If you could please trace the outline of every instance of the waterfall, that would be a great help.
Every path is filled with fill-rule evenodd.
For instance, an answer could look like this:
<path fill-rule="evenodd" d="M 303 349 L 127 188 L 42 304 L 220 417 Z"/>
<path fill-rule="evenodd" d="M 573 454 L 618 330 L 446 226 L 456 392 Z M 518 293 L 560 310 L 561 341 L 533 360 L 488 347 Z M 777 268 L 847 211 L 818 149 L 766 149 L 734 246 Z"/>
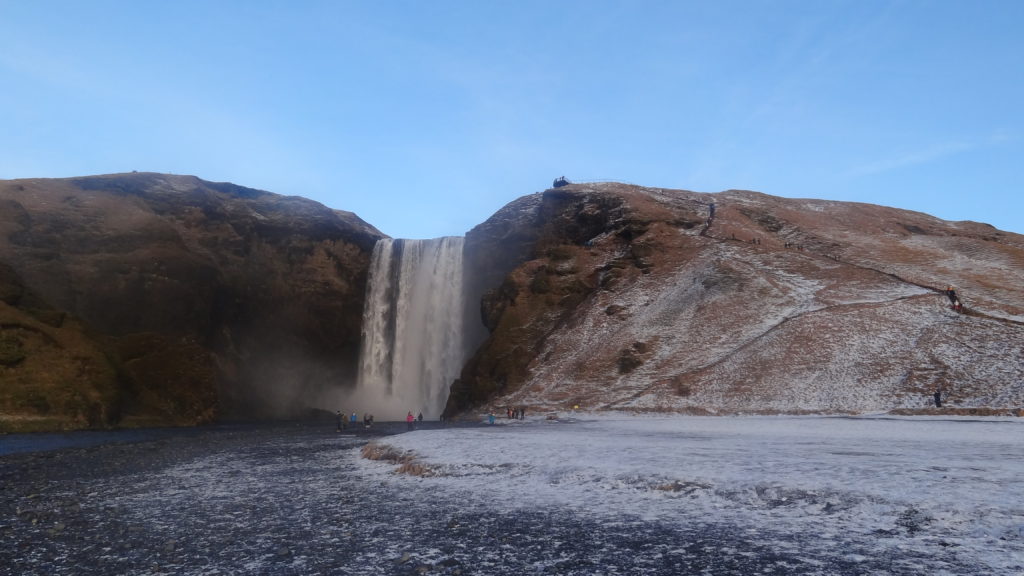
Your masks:
<path fill-rule="evenodd" d="M 383 239 L 378 241 L 373 250 L 364 309 L 360 361 L 356 393 L 350 400 L 355 411 L 372 413 L 379 420 L 402 420 L 410 409 L 414 415 L 422 411 L 425 418 L 437 419 L 445 407 L 451 382 L 458 376 L 466 355 L 462 337 L 464 308 L 463 285 L 463 237 L 445 237 L 431 240 Z"/>

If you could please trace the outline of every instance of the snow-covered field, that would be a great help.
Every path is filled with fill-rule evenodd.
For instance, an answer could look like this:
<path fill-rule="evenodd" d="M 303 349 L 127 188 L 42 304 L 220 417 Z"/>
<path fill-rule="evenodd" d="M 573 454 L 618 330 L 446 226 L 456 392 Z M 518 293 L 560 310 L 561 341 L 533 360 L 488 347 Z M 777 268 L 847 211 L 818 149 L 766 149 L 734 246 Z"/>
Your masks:
<path fill-rule="evenodd" d="M 395 465 L 382 461 L 360 460 L 358 474 L 422 501 L 453 502 L 468 508 L 509 512 L 566 511 L 604 527 L 638 522 L 723 532 L 801 564 L 801 573 L 818 564 L 823 574 L 833 574 L 838 561 L 845 573 L 1024 574 L 1024 422 L 1012 419 L 839 417 L 651 417 L 563 414 L 559 420 L 504 421 L 485 428 L 419 431 L 380 440 L 400 450 L 413 452 L 433 476 L 395 474 Z M 714 554 L 752 554 L 751 550 L 724 548 Z"/>
<path fill-rule="evenodd" d="M 542 419 L 442 429 L 438 422 L 424 422 L 421 430 L 404 434 L 404 421 L 336 432 L 333 421 L 198 429 L 52 451 L 8 453 L 0 457 L 0 574 L 149 575 L 189 574 L 354 575 L 373 574 L 475 576 L 712 575 L 717 576 L 1024 575 L 1024 462 L 1024 422 L 1015 420 L 750 417 L 647 417 L 578 415 L 555 422 Z M 360 452 L 368 441 L 414 451 L 434 476 L 397 475 L 394 463 L 364 459 Z"/>

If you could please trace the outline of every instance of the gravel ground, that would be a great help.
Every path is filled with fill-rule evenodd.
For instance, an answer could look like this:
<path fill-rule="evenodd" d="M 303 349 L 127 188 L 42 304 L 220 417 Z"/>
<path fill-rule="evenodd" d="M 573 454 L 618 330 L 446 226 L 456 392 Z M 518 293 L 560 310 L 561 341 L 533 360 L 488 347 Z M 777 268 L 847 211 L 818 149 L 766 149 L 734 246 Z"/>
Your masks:
<path fill-rule="evenodd" d="M 372 438 L 404 431 L 405 423 L 379 423 L 371 430 L 337 433 L 332 423 L 244 426 L 174 432 L 136 442 L 0 455 L 0 574 L 656 574 L 721 574 L 916 574 L 914 555 L 859 556 L 857 550 L 809 554 L 780 553 L 765 543 L 813 538 L 708 522 L 682 525 L 627 518 L 600 521 L 568 509 L 521 508 L 504 512 L 453 494 L 438 494 L 436 500 L 425 501 L 385 483 L 369 483 L 354 471 L 360 447 Z M 972 573 L 950 557 L 950 574 Z M 819 542 L 809 549 L 829 550 Z"/>

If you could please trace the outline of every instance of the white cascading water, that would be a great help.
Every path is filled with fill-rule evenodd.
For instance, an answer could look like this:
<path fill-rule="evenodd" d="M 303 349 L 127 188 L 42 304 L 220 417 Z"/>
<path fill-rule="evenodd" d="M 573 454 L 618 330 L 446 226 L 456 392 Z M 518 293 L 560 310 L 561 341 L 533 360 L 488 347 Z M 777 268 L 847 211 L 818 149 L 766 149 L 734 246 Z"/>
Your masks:
<path fill-rule="evenodd" d="M 431 240 L 380 239 L 373 250 L 364 311 L 359 373 L 356 391 L 349 401 L 353 411 L 373 414 L 376 420 L 403 420 L 408 411 L 432 419 L 439 418 L 445 406 L 451 382 L 458 376 L 465 358 L 463 342 L 463 237 L 445 237 Z"/>

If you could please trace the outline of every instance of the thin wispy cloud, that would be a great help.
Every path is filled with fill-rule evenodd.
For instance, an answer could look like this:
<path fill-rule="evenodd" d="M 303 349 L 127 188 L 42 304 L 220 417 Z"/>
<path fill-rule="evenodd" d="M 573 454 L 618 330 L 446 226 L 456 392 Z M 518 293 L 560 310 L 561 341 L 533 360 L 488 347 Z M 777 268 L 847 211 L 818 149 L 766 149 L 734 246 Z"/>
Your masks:
<path fill-rule="evenodd" d="M 876 175 L 912 166 L 932 163 L 979 147 L 979 143 L 960 141 L 951 141 L 949 142 L 939 143 L 908 153 L 894 154 L 850 168 L 841 175 L 845 179 L 860 178 L 860 177 Z"/>
<path fill-rule="evenodd" d="M 300 3 L 203 2 L 141 3 L 0 2 L 0 107 L 0 132 L 16 136 L 0 142 L 0 178 L 89 174 L 125 168 L 168 170 L 313 198 L 335 208 L 354 211 L 392 235 L 425 238 L 463 232 L 459 228 L 485 220 L 495 207 L 537 190 L 562 173 L 571 179 L 610 178 L 646 185 L 712 191 L 742 187 L 779 195 L 879 202 L 1020 230 L 1009 202 L 940 202 L 970 190 L 973 197 L 1013 192 L 1012 208 L 1021 188 L 1024 82 L 1016 71 L 1024 37 L 1018 34 L 1024 3 L 790 2 L 653 3 L 641 11 L 617 0 L 501 3 Z M 365 194 L 381 187 L 380 173 L 390 174 L 383 194 Z M 421 210 L 395 209 L 431 197 Z M 466 214 L 453 230 L 449 211 Z"/>

